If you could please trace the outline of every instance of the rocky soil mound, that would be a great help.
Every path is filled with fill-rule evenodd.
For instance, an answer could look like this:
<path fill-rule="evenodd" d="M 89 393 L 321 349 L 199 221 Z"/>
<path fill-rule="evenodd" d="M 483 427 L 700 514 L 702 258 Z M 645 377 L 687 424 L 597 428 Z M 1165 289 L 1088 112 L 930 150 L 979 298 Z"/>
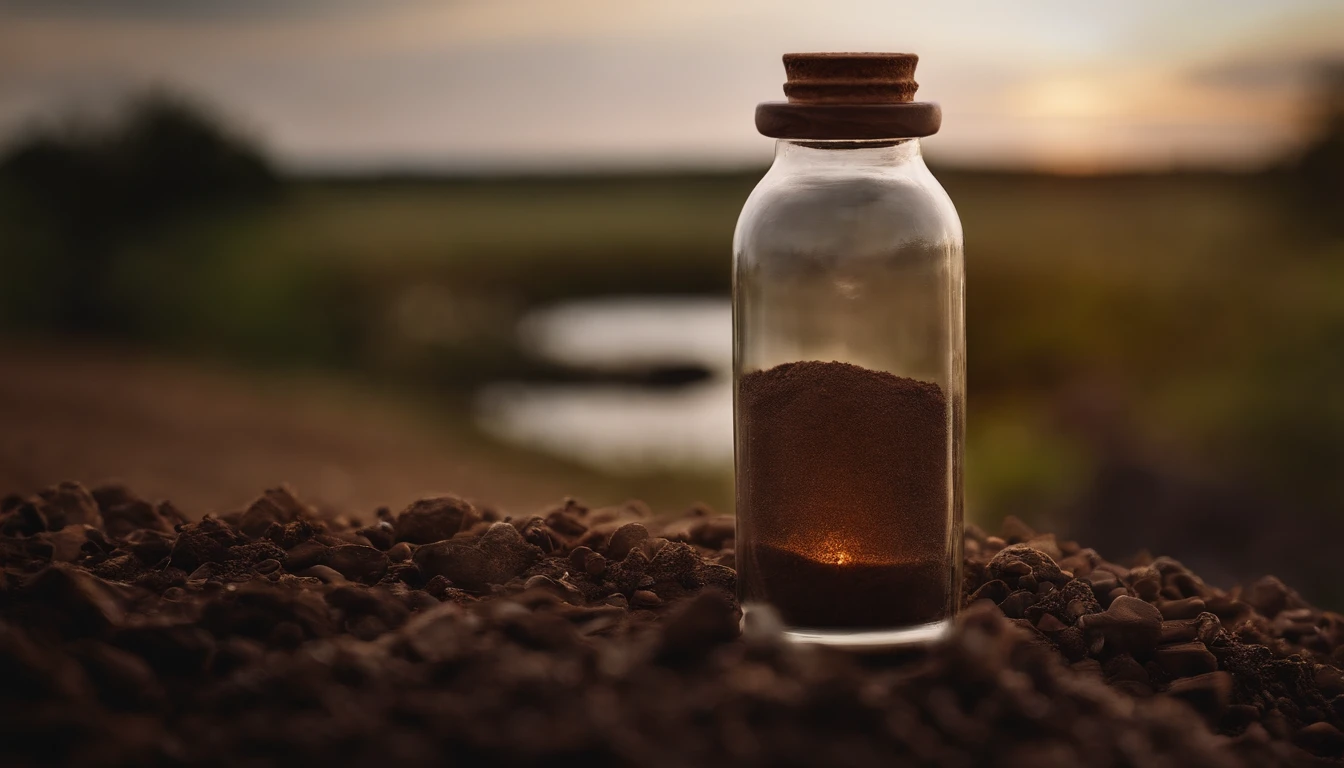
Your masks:
<path fill-rule="evenodd" d="M 684 765 L 1213 766 L 1335 764 L 1344 754 L 1344 616 L 1316 609 L 1272 577 L 1230 592 L 1210 587 L 1176 561 L 1161 557 L 1124 566 L 1011 520 L 997 536 L 967 531 L 964 612 L 947 640 L 923 652 L 859 656 L 783 643 L 768 614 L 738 632 L 731 520 L 700 510 L 673 522 L 659 521 L 639 503 L 592 511 L 570 500 L 543 516 L 511 520 L 453 497 L 422 499 L 396 515 L 380 509 L 372 520 L 322 517 L 284 488 L 268 491 L 241 513 L 191 523 L 168 502 L 148 503 L 125 489 L 64 483 L 32 497 L 9 496 L 0 511 L 0 763 L 104 765 Z"/>

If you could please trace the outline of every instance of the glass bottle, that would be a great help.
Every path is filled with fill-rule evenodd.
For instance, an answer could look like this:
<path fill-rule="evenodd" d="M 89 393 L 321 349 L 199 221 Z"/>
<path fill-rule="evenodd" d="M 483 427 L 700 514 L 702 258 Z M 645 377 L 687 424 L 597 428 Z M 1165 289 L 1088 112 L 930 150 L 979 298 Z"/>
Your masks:
<path fill-rule="evenodd" d="M 853 647 L 898 645 L 936 638 L 959 605 L 962 555 L 962 474 L 965 372 L 963 243 L 960 223 L 952 202 L 921 159 L 919 137 L 935 133 L 941 120 L 937 105 L 913 102 L 915 56 L 907 54 L 786 54 L 788 102 L 763 103 L 757 110 L 757 128 L 778 140 L 774 163 L 748 198 L 734 237 L 734 392 L 739 596 L 747 615 L 764 603 L 777 611 L 792 639 Z"/>

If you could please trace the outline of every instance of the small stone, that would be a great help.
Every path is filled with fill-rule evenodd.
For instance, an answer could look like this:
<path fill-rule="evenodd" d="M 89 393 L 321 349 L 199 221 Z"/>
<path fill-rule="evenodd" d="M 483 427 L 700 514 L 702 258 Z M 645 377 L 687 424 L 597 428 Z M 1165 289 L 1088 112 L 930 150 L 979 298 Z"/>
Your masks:
<path fill-rule="evenodd" d="M 40 492 L 38 496 L 41 501 L 41 510 L 51 530 L 58 530 L 69 525 L 85 525 L 97 528 L 104 523 L 97 501 L 84 486 L 76 482 L 66 481 Z"/>
<path fill-rule="evenodd" d="M 593 550 L 586 546 L 579 546 L 570 551 L 568 558 L 572 572 L 584 572 L 586 560 L 588 555 L 592 554 Z"/>
<path fill-rule="evenodd" d="M 1121 586 L 1119 580 L 1113 573 L 1103 570 L 1094 570 L 1084 577 L 1092 587 L 1095 597 L 1100 600 L 1114 590 Z"/>
<path fill-rule="evenodd" d="M 1332 698 L 1344 695 L 1344 672 L 1335 667 L 1327 665 L 1316 665 L 1313 675 L 1314 683 L 1325 697 Z"/>
<path fill-rule="evenodd" d="M 697 569 L 694 579 L 700 586 L 717 588 L 727 593 L 732 594 L 736 592 L 736 572 L 733 568 L 720 564 L 706 564 Z"/>
<path fill-rule="evenodd" d="M 474 541 L 441 541 L 419 547 L 413 561 L 429 576 L 442 575 L 461 588 L 478 592 L 486 591 L 491 584 L 503 584 L 522 573 L 543 555 L 540 549 L 524 540 L 517 530 L 509 523 L 500 522 L 491 524 L 484 534 Z"/>
<path fill-rule="evenodd" d="M 1298 730 L 1293 737 L 1293 741 L 1299 746 L 1315 755 L 1331 757 L 1336 757 L 1344 752 L 1344 734 L 1334 726 L 1327 722 L 1322 721 L 1309 725 Z"/>
<path fill-rule="evenodd" d="M 583 572 L 594 578 L 599 578 L 605 573 L 607 566 L 607 559 L 600 553 L 589 551 L 583 562 Z"/>
<path fill-rule="evenodd" d="M 575 509 L 570 506 L 571 502 L 566 504 L 565 508 L 552 511 L 545 517 L 545 524 L 552 530 L 562 536 L 574 539 L 581 537 L 587 532 L 588 526 L 581 521 L 580 516 Z"/>
<path fill-rule="evenodd" d="M 603 578 L 623 593 L 627 594 L 653 584 L 653 579 L 645 573 L 649 563 L 647 556 L 637 548 L 632 548 L 623 560 L 616 562 L 609 562 Z"/>
<path fill-rule="evenodd" d="M 120 590 L 76 566 L 56 563 L 37 573 L 24 591 L 24 597 L 32 602 L 40 613 L 38 618 L 43 625 L 50 625 L 66 638 L 84 637 L 100 633 L 124 623 L 127 609 L 126 600 Z"/>
<path fill-rule="evenodd" d="M 285 551 L 269 540 L 265 539 L 246 544 L 238 545 L 229 548 L 227 562 L 231 564 L 237 563 L 237 567 L 230 566 L 225 569 L 232 572 L 236 575 L 242 575 L 237 573 L 241 568 L 248 567 L 267 559 L 282 559 L 286 555 Z"/>
<path fill-rule="evenodd" d="M 1168 644 L 1191 641 L 1197 639 L 1197 622 L 1193 619 L 1187 620 L 1162 621 L 1159 643 Z"/>
<path fill-rule="evenodd" d="M 637 607 L 650 608 L 662 605 L 663 601 L 654 592 L 647 590 L 636 590 L 631 597 L 631 603 Z"/>
<path fill-rule="evenodd" d="M 986 573 L 990 579 L 1001 579 L 1012 585 L 1018 577 L 1029 574 L 1039 581 L 1050 581 L 1061 585 L 1070 580 L 1062 572 L 1056 562 L 1047 555 L 1024 544 L 1015 544 L 1006 547 L 997 553 L 986 566 Z"/>
<path fill-rule="evenodd" d="M 968 602 L 975 602 L 981 600 L 989 600 L 996 604 L 1000 603 L 1010 594 L 1010 590 L 1007 584 L 1003 581 L 998 579 L 994 579 L 983 584 L 974 592 L 968 600 Z"/>
<path fill-rule="evenodd" d="M 460 531 L 468 529 L 481 519 L 481 515 L 470 502 L 455 496 L 442 496 L 418 500 L 405 509 L 398 517 L 396 523 L 396 540 L 418 544 L 429 544 L 450 539 Z"/>
<path fill-rule="evenodd" d="M 118 483 L 106 483 L 94 486 L 90 491 L 105 519 L 110 508 L 141 499 L 127 487 Z"/>
<path fill-rule="evenodd" d="M 1230 703 L 1232 691 L 1232 676 L 1224 671 L 1216 671 L 1190 677 L 1181 678 L 1172 682 L 1168 689 L 1167 694 L 1185 701 L 1203 713 L 1212 718 L 1220 717 Z"/>
<path fill-rule="evenodd" d="M 671 540 L 685 542 L 709 549 L 721 550 L 736 538 L 736 520 L 730 516 L 711 516 L 705 515 L 691 517 L 678 520 L 664 527 L 662 535 Z"/>
<path fill-rule="evenodd" d="M 11 537 L 30 537 L 48 530 L 48 523 L 45 517 L 35 504 L 27 501 L 20 501 L 16 506 L 0 517 L 0 535 Z"/>
<path fill-rule="evenodd" d="M 627 523 L 613 532 L 606 546 L 606 556 L 613 560 L 623 560 L 631 550 L 641 542 L 649 538 L 649 532 L 642 523 Z"/>
<path fill-rule="evenodd" d="M 1107 607 L 1119 597 L 1129 595 L 1129 589 L 1123 586 L 1121 586 L 1114 589 L 1105 596 L 1099 599 L 1099 603 L 1104 606 Z"/>
<path fill-rule="evenodd" d="M 1204 601 L 1197 597 L 1175 600 L 1166 600 L 1158 602 L 1157 606 L 1164 620 L 1168 621 L 1175 620 L 1192 619 L 1205 611 L 1206 605 Z"/>
<path fill-rule="evenodd" d="M 1127 596 L 1120 596 L 1115 598 L 1105 612 L 1081 616 L 1078 624 L 1084 631 L 1098 631 L 1105 639 L 1106 647 L 1116 651 L 1129 653 L 1151 650 L 1161 637 L 1161 615 L 1156 607 L 1142 600 Z"/>
<path fill-rule="evenodd" d="M 1281 611 L 1288 607 L 1290 600 L 1291 592 L 1282 581 L 1273 576 L 1266 576 L 1253 583 L 1246 592 L 1244 599 L 1257 611 L 1266 617 L 1272 619 Z"/>
<path fill-rule="evenodd" d="M 690 545 L 680 542 L 669 543 L 664 540 L 664 544 L 652 557 L 646 572 L 660 582 L 674 582 L 689 586 L 697 569 L 701 567 L 703 561 L 697 553 Z"/>
<path fill-rule="evenodd" d="M 1142 566 L 1131 569 L 1130 574 L 1129 586 L 1139 598 L 1145 601 L 1152 602 L 1158 598 L 1162 587 L 1161 574 L 1151 566 Z"/>
<path fill-rule="evenodd" d="M 238 524 L 240 530 L 252 537 L 261 537 L 271 523 L 287 524 L 312 515 L 308 507 L 300 502 L 287 485 L 267 490 L 245 510 Z"/>
<path fill-rule="evenodd" d="M 155 566 L 171 555 L 174 539 L 158 531 L 142 529 L 125 538 L 125 544 L 141 563 L 147 566 Z"/>
<path fill-rule="evenodd" d="M 123 537 L 137 530 L 154 530 L 171 534 L 172 526 L 151 503 L 141 499 L 129 499 L 109 507 L 102 507 L 102 528 L 115 537 Z M 97 496 L 96 490 L 93 496 Z"/>
<path fill-rule="evenodd" d="M 1025 590 L 1021 590 L 1008 595 L 1000 604 L 1000 608 L 1006 617 L 1019 620 L 1025 616 L 1026 609 L 1037 602 L 1038 598 L 1036 594 Z"/>
<path fill-rule="evenodd" d="M 1108 660 L 1103 666 L 1103 672 L 1108 682 L 1128 681 L 1140 683 L 1146 685 L 1150 684 L 1150 676 L 1146 669 L 1129 654 L 1121 653 Z"/>
<path fill-rule="evenodd" d="M 426 582 L 422 590 L 439 600 L 442 600 L 447 591 L 453 587 L 452 582 L 442 575 L 435 575 Z"/>
<path fill-rule="evenodd" d="M 1291 641 L 1300 642 L 1307 637 L 1317 634 L 1316 613 L 1312 609 L 1306 608 L 1299 609 L 1284 609 L 1273 620 L 1272 626 L 1275 633 L 1279 636 Z"/>
<path fill-rule="evenodd" d="M 1162 670 L 1173 677 L 1187 677 L 1213 671 L 1218 668 L 1217 660 L 1202 642 L 1196 641 L 1160 647 L 1156 650 L 1154 656 Z"/>
<path fill-rule="evenodd" d="M 347 583 L 347 579 L 339 572 L 334 569 L 324 565 L 315 565 L 301 572 L 299 575 L 317 578 L 323 582 L 329 584 L 343 584 Z"/>
<path fill-rule="evenodd" d="M 204 563 L 190 573 L 187 577 L 187 581 L 205 581 L 217 575 L 217 569 L 214 563 Z"/>
<path fill-rule="evenodd" d="M 330 548 L 326 564 L 346 578 L 355 581 L 377 581 L 386 571 L 389 565 L 387 556 L 373 547 L 354 544 L 349 544 Z"/>
<path fill-rule="evenodd" d="M 380 550 L 385 551 L 391 548 L 395 542 L 396 531 L 392 524 L 384 519 L 375 524 L 358 529 L 356 533 L 368 541 L 371 545 Z"/>
<path fill-rule="evenodd" d="M 573 605 L 582 605 L 584 601 L 582 592 L 574 585 L 562 580 L 543 575 L 536 575 L 531 577 L 524 582 L 524 590 L 544 592 Z"/>
<path fill-rule="evenodd" d="M 1069 661 L 1076 662 L 1086 658 L 1089 652 L 1089 647 L 1083 632 L 1076 627 L 1069 626 L 1055 634 L 1052 639 L 1059 649 Z"/>
<path fill-rule="evenodd" d="M 1089 547 L 1058 561 L 1060 567 L 1073 573 L 1076 578 L 1088 578 L 1102 561 L 1100 555 L 1094 550 Z"/>
<path fill-rule="evenodd" d="M 1059 632 L 1069 627 L 1053 615 L 1048 613 L 1042 615 L 1036 624 L 1037 629 L 1049 634 Z"/>
<path fill-rule="evenodd" d="M 283 561 L 286 569 L 292 573 L 297 573 L 316 565 L 325 565 L 330 557 L 330 547 L 314 540 L 310 540 L 299 544 L 288 550 Z"/>
<path fill-rule="evenodd" d="M 89 543 L 89 532 L 99 530 L 84 524 L 71 524 L 57 530 L 38 533 L 31 540 L 51 546 L 50 560 L 68 563 L 78 561 L 82 556 L 85 545 Z"/>
<path fill-rule="evenodd" d="M 668 539 L 661 537 L 651 537 L 635 544 L 651 561 L 670 543 Z M 678 546 L 690 548 L 685 543 L 678 542 Z"/>
<path fill-rule="evenodd" d="M 1182 597 L 1188 598 L 1193 597 L 1203 597 L 1210 592 L 1201 581 L 1190 573 L 1178 573 L 1165 577 L 1166 585 L 1173 589 Z"/>
<path fill-rule="evenodd" d="M 1229 626 L 1236 626 L 1246 619 L 1255 609 L 1247 603 L 1227 595 L 1216 595 L 1205 599 L 1207 610 Z"/>
<path fill-rule="evenodd" d="M 1226 636 L 1220 620 L 1214 614 L 1206 612 L 1199 615 L 1193 620 L 1196 628 L 1196 638 L 1207 646 L 1219 645 Z"/>
<path fill-rule="evenodd" d="M 555 551 L 561 544 L 547 526 L 542 518 L 538 516 L 533 516 L 525 521 L 512 523 L 526 541 L 538 547 L 545 553 L 549 554 Z"/>
<path fill-rule="evenodd" d="M 322 542 L 315 539 L 319 534 L 318 528 L 306 520 L 301 520 L 286 524 L 272 523 L 263 534 L 263 538 L 272 541 L 282 548 L 288 550 L 310 541 Z"/>
<path fill-rule="evenodd" d="M 413 550 L 411 545 L 406 542 L 399 542 L 388 549 L 386 553 L 388 560 L 392 562 L 405 562 L 411 560 L 413 556 Z"/>

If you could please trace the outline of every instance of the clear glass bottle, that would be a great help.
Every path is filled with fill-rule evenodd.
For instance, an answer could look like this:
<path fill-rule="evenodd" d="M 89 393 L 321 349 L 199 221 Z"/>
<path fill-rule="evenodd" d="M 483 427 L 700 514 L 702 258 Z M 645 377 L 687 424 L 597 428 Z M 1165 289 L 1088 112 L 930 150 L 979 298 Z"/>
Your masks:
<path fill-rule="evenodd" d="M 739 596 L 747 614 L 763 603 L 776 609 L 793 639 L 849 646 L 886 646 L 926 640 L 939 634 L 960 603 L 965 366 L 963 241 L 960 223 L 952 202 L 921 159 L 919 136 L 937 131 L 937 106 L 911 102 L 915 56 L 903 54 L 794 54 L 785 57 L 790 101 L 762 104 L 756 119 L 761 132 L 778 138 L 775 162 L 745 203 L 734 238 L 734 368 Z"/>

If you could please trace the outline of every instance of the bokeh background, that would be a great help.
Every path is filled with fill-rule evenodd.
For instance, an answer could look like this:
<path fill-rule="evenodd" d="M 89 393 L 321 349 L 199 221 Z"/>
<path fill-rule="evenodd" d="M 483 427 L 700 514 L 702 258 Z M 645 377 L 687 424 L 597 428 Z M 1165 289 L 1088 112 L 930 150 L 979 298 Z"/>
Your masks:
<path fill-rule="evenodd" d="M 731 510 L 729 251 L 735 216 L 773 151 L 751 126 L 754 103 L 780 97 L 783 51 L 910 50 L 920 53 L 920 96 L 943 103 L 945 129 L 924 148 L 962 214 L 968 242 L 969 517 L 989 526 L 1008 513 L 1086 540 L 1116 559 L 1143 547 L 1175 555 L 1218 582 L 1276 571 L 1321 601 L 1344 606 L 1344 171 L 1344 6 L 1335 0 L 964 3 L 571 0 L 231 0 L 0 1 L 0 486 L 23 494 L 61 479 L 123 480 L 198 514 L 232 509 L 281 480 L 330 508 L 365 511 L 446 490 L 526 513 L 571 493 L 597 505 L 640 496 L 664 512 L 700 503 Z"/>

